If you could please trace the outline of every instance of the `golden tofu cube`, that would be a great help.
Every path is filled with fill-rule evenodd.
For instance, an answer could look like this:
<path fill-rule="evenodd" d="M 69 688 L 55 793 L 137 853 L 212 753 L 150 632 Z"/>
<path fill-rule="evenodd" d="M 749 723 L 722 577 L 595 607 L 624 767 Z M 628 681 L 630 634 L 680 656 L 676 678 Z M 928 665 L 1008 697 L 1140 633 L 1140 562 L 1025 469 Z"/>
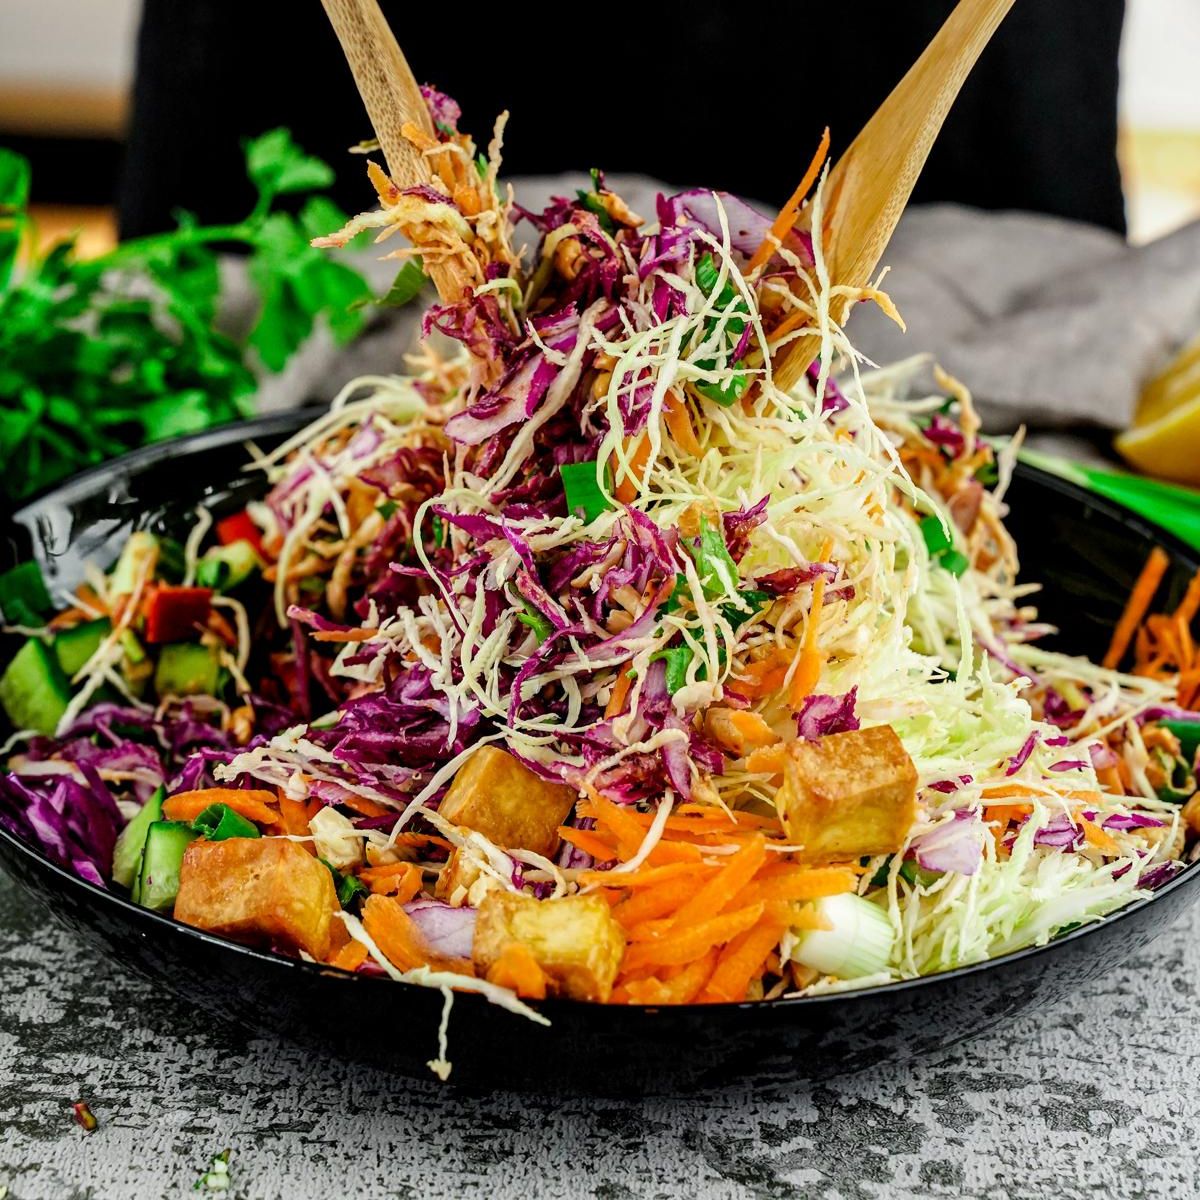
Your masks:
<path fill-rule="evenodd" d="M 440 815 L 452 823 L 478 832 L 498 847 L 526 849 L 548 857 L 553 855 L 559 843 L 558 827 L 567 819 L 577 795 L 570 787 L 541 779 L 510 754 L 489 744 L 476 749 L 456 774 L 439 808 Z"/>
<path fill-rule="evenodd" d="M 886 725 L 787 744 L 783 784 L 775 798 L 790 843 L 804 848 L 797 856 L 811 863 L 839 861 L 899 851 L 916 817 L 917 770 L 892 727 Z"/>
<path fill-rule="evenodd" d="M 595 895 L 579 895 L 540 901 L 524 895 L 505 891 L 489 893 L 479 906 L 474 935 L 472 959 L 482 975 L 498 962 L 506 947 L 514 941 L 526 947 L 546 974 L 552 991 L 576 1000 L 607 1002 L 624 953 L 625 935 L 603 898 Z"/>
<path fill-rule="evenodd" d="M 301 845 L 283 838 L 232 838 L 220 841 L 198 840 L 188 847 L 184 856 L 174 914 L 181 922 L 243 942 L 263 944 L 282 943 L 323 960 L 330 945 L 332 914 L 339 907 L 330 870 Z"/>

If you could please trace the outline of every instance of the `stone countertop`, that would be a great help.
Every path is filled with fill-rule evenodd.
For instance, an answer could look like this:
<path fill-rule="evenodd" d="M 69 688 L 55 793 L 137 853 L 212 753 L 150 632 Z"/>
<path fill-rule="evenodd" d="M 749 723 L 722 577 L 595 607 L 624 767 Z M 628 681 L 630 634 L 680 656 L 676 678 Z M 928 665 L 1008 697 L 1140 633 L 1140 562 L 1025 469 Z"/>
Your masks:
<path fill-rule="evenodd" d="M 232 1196 L 238 1200 L 508 1196 L 616 1200 L 638 1197 L 873 1198 L 1195 1197 L 1200 1140 L 1200 906 L 1142 955 L 1053 1011 L 1033 1013 L 939 1057 L 821 1084 L 637 1102 L 551 1099 L 512 1095 L 467 1099 L 435 1083 L 402 1080 L 307 1055 L 285 1041 L 257 1038 L 186 1007 L 104 962 L 95 950 L 45 919 L 11 882 L 0 876 L 0 1180 L 9 1200 L 117 1200 L 185 1196 L 213 1153 L 231 1148 Z M 88 1135 L 72 1122 L 71 1101 L 88 1100 L 100 1125 Z M 142 1016 L 155 1004 L 168 1010 L 150 1022 Z"/>

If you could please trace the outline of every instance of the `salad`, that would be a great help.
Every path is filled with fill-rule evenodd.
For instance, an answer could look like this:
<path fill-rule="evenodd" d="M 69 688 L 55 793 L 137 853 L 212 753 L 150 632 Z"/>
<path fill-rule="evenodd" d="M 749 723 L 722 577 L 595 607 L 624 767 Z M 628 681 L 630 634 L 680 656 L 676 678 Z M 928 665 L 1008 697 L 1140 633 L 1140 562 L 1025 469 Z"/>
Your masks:
<path fill-rule="evenodd" d="M 431 277 L 440 295 L 424 315 L 424 347 L 407 374 L 353 380 L 311 426 L 271 450 L 250 447 L 264 497 L 237 512 L 199 508 L 184 538 L 144 528 L 70 596 L 52 598 L 29 563 L 0 580 L 0 602 L 16 650 L 0 682 L 11 729 L 0 791 L 0 823 L 79 876 L 192 926 L 339 970 L 473 992 L 544 1022 L 530 1002 L 554 995 L 600 1003 L 659 1005 L 770 1000 L 917 977 L 1034 945 L 1147 896 L 1180 870 L 1199 827 L 1200 670 L 1190 631 L 1200 584 L 1174 612 L 1149 615 L 1168 560 L 1155 550 L 1101 665 L 1051 652 L 1002 518 L 1015 449 L 983 441 L 967 389 L 941 373 L 935 395 L 917 387 L 921 359 L 877 369 L 854 350 L 841 325 L 852 303 L 873 302 L 899 320 L 882 290 L 831 284 L 822 255 L 821 160 L 774 223 L 731 195 L 701 190 L 659 197 L 655 214 L 635 215 L 595 171 L 589 188 L 531 213 L 498 181 L 503 118 L 485 154 L 458 127 L 458 105 L 427 88 L 432 132 L 405 128 L 430 165 L 431 183 L 403 191 L 371 163 L 379 205 L 317 243 L 337 246 L 365 230 L 408 239 L 394 293 L 409 298 Z M 792 340 L 816 334 L 822 354 L 791 393 L 774 386 L 771 363 Z M 515 250 L 518 218 L 534 230 L 534 253 Z"/>

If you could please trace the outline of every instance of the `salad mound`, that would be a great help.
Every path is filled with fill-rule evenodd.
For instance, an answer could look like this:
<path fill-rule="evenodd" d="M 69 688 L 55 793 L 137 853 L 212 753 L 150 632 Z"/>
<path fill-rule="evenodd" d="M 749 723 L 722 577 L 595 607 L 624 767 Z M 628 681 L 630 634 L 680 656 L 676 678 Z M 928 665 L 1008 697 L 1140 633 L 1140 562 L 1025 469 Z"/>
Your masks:
<path fill-rule="evenodd" d="M 542 1021 L 524 1002 L 555 994 L 585 1001 L 662 1005 L 770 999 L 912 978 L 1033 945 L 1147 895 L 1177 872 L 1200 822 L 1195 776 L 1200 714 L 1176 706 L 1199 591 L 1140 629 L 1162 571 L 1153 557 L 1105 666 L 1049 652 L 1002 517 L 1015 449 L 983 441 L 967 389 L 939 372 L 934 394 L 920 391 L 921 359 L 876 369 L 854 350 L 841 325 L 852 303 L 873 301 L 899 320 L 882 290 L 833 285 L 822 260 L 822 190 L 772 223 L 734 196 L 703 190 L 659 197 L 652 219 L 634 214 L 595 171 L 589 187 L 531 214 L 498 184 L 502 120 L 485 155 L 458 128 L 458 105 L 426 88 L 433 133 L 406 127 L 431 167 L 429 184 L 403 191 L 372 163 L 379 206 L 318 243 L 337 246 L 367 228 L 409 239 L 394 294 L 414 295 L 428 274 L 439 288 L 409 374 L 354 380 L 310 427 L 253 460 L 266 496 L 235 514 L 200 509 L 184 541 L 142 529 L 55 612 L 31 566 L 0 580 L 0 604 L 21 645 L 0 682 L 13 733 L 0 792 L 0 823 L 86 879 L 195 926 L 333 967 L 484 995 Z M 771 365 L 791 342 L 816 335 L 822 353 L 792 392 L 776 387 Z M 514 250 L 518 218 L 536 231 L 533 256 Z"/>

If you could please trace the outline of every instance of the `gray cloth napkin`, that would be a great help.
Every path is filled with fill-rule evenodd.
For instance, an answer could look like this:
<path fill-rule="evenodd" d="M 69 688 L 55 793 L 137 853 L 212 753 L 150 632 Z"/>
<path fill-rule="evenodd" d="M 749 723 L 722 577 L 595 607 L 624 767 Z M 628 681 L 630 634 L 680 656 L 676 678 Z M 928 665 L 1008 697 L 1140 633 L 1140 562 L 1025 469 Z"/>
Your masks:
<path fill-rule="evenodd" d="M 858 306 L 847 328 L 854 343 L 877 364 L 926 351 L 973 391 L 989 431 L 1004 432 L 1023 424 L 1053 434 L 1042 442 L 1094 458 L 1106 432 L 1126 425 L 1141 385 L 1167 362 L 1172 352 L 1200 330 L 1200 221 L 1146 246 L 1129 246 L 1116 234 L 1050 217 L 1017 212 L 993 213 L 952 205 L 912 208 L 902 220 L 884 258 L 890 269 L 885 285 L 908 324 L 905 334 L 868 304 Z M 264 411 L 331 397 L 354 375 L 402 371 L 404 354 L 417 348 L 420 302 L 403 311 L 376 315 L 366 335 L 347 348 L 337 348 L 324 331 L 313 337 L 281 375 L 264 377 L 260 401 Z M 515 179 L 517 199 L 531 210 L 589 183 L 586 174 Z M 646 177 L 609 175 L 609 183 L 641 216 L 654 220 L 656 195 L 665 186 Z M 236 328 L 253 318 L 252 302 L 238 267 L 230 266 L 227 323 Z M 357 261 L 383 292 L 397 265 L 366 253 Z M 533 246 L 537 233 L 527 223 L 518 227 L 516 242 Z"/>

